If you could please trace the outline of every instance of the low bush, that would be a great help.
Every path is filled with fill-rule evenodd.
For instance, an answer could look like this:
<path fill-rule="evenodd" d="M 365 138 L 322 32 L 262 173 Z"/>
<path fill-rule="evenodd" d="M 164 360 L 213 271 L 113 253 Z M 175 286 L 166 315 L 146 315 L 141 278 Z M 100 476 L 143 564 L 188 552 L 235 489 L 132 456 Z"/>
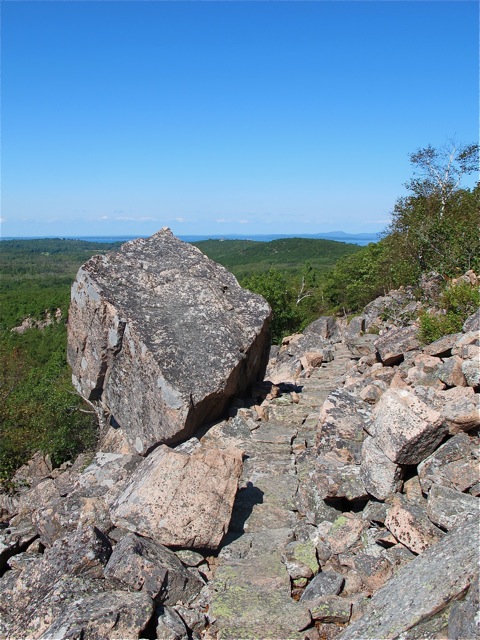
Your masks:
<path fill-rule="evenodd" d="M 419 336 L 423 343 L 428 344 L 440 338 L 445 335 L 460 332 L 463 324 L 469 315 L 475 312 L 480 305 L 480 294 L 479 289 L 465 282 L 461 282 L 454 285 L 447 287 L 441 295 L 439 302 L 440 312 L 425 312 L 420 315 L 420 325 Z"/>

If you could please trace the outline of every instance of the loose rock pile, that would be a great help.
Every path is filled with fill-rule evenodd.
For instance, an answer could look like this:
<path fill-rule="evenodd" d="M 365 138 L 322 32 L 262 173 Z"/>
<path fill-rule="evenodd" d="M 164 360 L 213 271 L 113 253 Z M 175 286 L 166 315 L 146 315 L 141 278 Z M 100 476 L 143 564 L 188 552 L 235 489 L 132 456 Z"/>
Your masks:
<path fill-rule="evenodd" d="M 473 638 L 478 636 L 478 515 L 480 490 L 479 459 L 479 312 L 467 320 L 462 332 L 421 348 L 414 325 L 383 330 L 380 336 L 363 333 L 366 322 L 381 328 L 381 301 L 365 316 L 347 324 L 334 318 L 322 318 L 272 352 L 263 383 L 249 376 L 249 393 L 240 385 L 226 419 L 201 425 L 193 437 L 177 445 L 156 443 L 145 456 L 145 434 L 140 448 L 129 434 L 130 422 L 114 422 L 97 453 L 53 470 L 48 459 L 38 454 L 15 477 L 20 490 L 15 496 L 0 495 L 3 525 L 0 552 L 0 638 L 65 638 L 251 639 L 300 640 L 380 638 Z M 108 355 L 108 331 L 96 346 L 90 334 L 82 351 L 111 369 L 119 365 L 118 353 Z M 114 314 L 139 334 L 135 318 L 124 315 L 124 308 L 110 299 L 101 308 L 116 309 Z M 90 400 L 107 407 L 105 395 L 111 372 L 93 387 L 103 392 Z M 141 355 L 146 338 L 136 342 L 134 352 Z M 98 307 L 92 289 L 87 306 Z M 163 362 L 156 350 L 157 374 Z M 88 316 L 94 325 L 98 310 Z M 102 288 L 100 300 L 109 298 Z"/>

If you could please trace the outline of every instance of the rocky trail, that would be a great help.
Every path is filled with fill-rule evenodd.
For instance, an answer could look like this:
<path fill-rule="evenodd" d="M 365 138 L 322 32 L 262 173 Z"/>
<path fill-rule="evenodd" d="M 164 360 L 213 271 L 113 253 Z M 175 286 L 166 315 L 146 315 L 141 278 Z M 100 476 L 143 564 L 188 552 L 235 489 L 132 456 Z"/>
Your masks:
<path fill-rule="evenodd" d="M 268 420 L 253 424 L 242 418 L 240 411 L 233 420 L 233 434 L 226 424 L 220 429 L 214 427 L 201 441 L 207 444 L 229 443 L 244 449 L 246 458 L 227 538 L 218 556 L 214 579 L 211 585 L 213 595 L 211 604 L 220 638 L 236 639 L 241 638 L 305 638 L 299 630 L 310 625 L 310 613 L 293 600 L 291 580 L 285 566 L 285 549 L 295 538 L 295 530 L 301 522 L 296 509 L 296 496 L 299 482 L 296 456 L 312 446 L 315 440 L 320 408 L 330 392 L 337 388 L 353 356 L 345 346 L 339 343 L 335 346 L 334 359 L 313 370 L 310 377 L 302 379 L 294 398 L 288 393 L 272 400 L 268 410 Z M 316 564 L 312 550 L 306 549 L 307 561 Z"/>

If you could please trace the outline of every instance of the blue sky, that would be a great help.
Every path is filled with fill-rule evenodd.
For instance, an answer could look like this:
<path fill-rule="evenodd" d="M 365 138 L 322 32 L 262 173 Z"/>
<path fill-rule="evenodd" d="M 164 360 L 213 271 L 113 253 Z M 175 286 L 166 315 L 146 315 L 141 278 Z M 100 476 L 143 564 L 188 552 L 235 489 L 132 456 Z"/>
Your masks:
<path fill-rule="evenodd" d="M 336 230 L 360 233 L 382 230 L 411 173 L 408 154 L 425 145 L 441 146 L 450 137 L 464 144 L 478 140 L 478 4 L 473 1 L 385 1 L 242 2 L 2 1 L 2 236 L 147 235 L 167 225 L 177 234 L 321 233 Z"/>

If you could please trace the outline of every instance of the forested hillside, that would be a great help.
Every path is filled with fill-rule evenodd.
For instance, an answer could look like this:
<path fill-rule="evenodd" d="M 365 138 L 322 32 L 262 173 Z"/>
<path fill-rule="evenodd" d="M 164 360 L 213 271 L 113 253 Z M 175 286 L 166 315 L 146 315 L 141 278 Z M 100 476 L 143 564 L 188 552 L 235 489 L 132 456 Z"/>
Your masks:
<path fill-rule="evenodd" d="M 274 267 L 293 274 L 297 274 L 304 264 L 309 263 L 317 272 L 323 272 L 331 268 L 339 258 L 355 253 L 361 248 L 357 245 L 327 240 L 300 238 L 287 238 L 264 242 L 244 240 L 208 240 L 194 243 L 201 251 L 230 270 L 240 280 L 255 273 L 263 273 Z"/>
<path fill-rule="evenodd" d="M 480 271 L 480 185 L 470 188 L 461 185 L 463 178 L 475 170 L 478 160 L 478 145 L 460 146 L 450 145 L 444 149 L 424 148 L 412 154 L 413 176 L 408 185 L 409 193 L 395 204 L 390 223 L 380 242 L 363 247 L 333 241 L 295 238 L 262 243 L 250 241 L 203 241 L 195 244 L 206 254 L 232 271 L 244 286 L 265 296 L 273 309 L 272 340 L 277 343 L 283 336 L 299 331 L 321 314 L 357 314 L 368 302 L 394 288 L 417 285 L 422 274 L 435 272 L 445 288 L 437 300 L 441 312 L 433 310 L 427 301 L 420 318 L 422 336 L 426 342 L 457 330 L 465 318 L 479 303 L 479 291 L 466 285 L 449 289 L 449 280 L 471 269 Z M 0 247 L 0 481 L 7 482 L 13 470 L 28 459 L 38 448 L 52 455 L 54 463 L 58 464 L 94 443 L 96 435 L 95 416 L 73 390 L 66 362 L 66 322 L 71 284 L 80 265 L 93 255 L 116 249 L 120 244 L 92 243 L 72 240 L 53 239 L 47 240 L 1 241 Z M 20 331 L 11 331 L 28 319 Z M 35 327 L 35 322 L 46 324 L 44 328 Z"/>

